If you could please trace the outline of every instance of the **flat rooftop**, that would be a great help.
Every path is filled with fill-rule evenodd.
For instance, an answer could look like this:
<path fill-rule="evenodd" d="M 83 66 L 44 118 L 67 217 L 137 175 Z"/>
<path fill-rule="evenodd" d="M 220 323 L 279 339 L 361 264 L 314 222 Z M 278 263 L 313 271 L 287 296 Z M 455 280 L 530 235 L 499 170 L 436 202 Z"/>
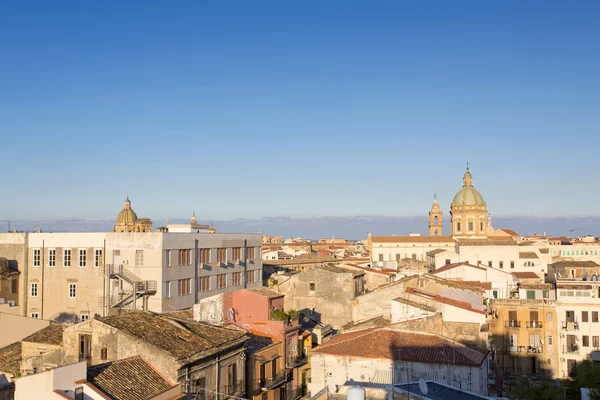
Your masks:
<path fill-rule="evenodd" d="M 422 393 L 418 383 L 403 384 L 394 386 L 394 390 L 399 390 L 404 392 L 408 392 L 412 395 L 418 396 L 422 399 L 439 400 L 472 400 L 491 399 L 491 397 L 482 396 L 431 381 L 426 381 L 427 387 L 427 394 Z"/>

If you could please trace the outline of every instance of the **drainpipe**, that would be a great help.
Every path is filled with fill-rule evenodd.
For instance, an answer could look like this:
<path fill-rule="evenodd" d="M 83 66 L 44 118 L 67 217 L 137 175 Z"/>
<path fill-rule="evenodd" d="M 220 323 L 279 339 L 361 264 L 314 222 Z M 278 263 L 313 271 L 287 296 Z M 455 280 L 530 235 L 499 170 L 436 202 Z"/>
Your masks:
<path fill-rule="evenodd" d="M 43 239 L 42 244 L 42 253 L 40 263 L 41 261 L 40 269 L 41 267 L 41 301 L 40 318 L 44 320 L 44 293 L 45 285 L 44 281 L 45 261 L 45 242 Z"/>
<path fill-rule="evenodd" d="M 24 275 L 22 288 L 23 290 L 21 294 L 23 299 L 23 308 L 20 313 L 24 316 L 27 316 L 28 296 L 28 275 L 29 270 L 28 259 L 28 252 L 29 248 L 28 241 L 28 233 L 24 233 L 24 248 L 23 269 Z"/>

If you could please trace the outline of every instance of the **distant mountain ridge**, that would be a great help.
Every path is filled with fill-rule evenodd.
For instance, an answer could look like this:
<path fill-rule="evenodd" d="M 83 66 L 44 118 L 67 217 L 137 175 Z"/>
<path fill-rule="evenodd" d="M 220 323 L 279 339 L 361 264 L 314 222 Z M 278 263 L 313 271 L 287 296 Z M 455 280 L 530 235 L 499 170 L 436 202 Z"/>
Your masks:
<path fill-rule="evenodd" d="M 259 232 L 273 236 L 300 237 L 315 239 L 326 237 L 341 237 L 354 240 L 366 238 L 369 231 L 374 235 L 406 235 L 413 233 L 428 234 L 428 218 L 424 216 L 405 217 L 389 216 L 353 216 L 341 217 L 337 216 L 304 218 L 281 216 L 280 217 L 242 218 L 227 220 L 214 220 L 213 224 L 218 232 L 235 232 L 254 233 Z M 556 236 L 574 236 L 593 235 L 600 236 L 600 216 L 581 217 L 577 216 L 551 217 L 519 216 L 493 216 L 493 228 L 509 228 L 522 235 L 541 234 Z M 10 226 L 19 230 L 33 232 L 36 227 L 46 232 L 109 232 L 114 224 L 113 220 L 56 219 L 39 221 L 11 220 Z M 153 220 L 153 228 L 167 225 L 167 220 Z M 0 221 L 0 231 L 6 232 L 8 228 L 8 220 Z M 186 223 L 189 219 L 172 219 L 168 223 Z M 450 233 L 447 218 L 444 227 L 444 235 Z"/>

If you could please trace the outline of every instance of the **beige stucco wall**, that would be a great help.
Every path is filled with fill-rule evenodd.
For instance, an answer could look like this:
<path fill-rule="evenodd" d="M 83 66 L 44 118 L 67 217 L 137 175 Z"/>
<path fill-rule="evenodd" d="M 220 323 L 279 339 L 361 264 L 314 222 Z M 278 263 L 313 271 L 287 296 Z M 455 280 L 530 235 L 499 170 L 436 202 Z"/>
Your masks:
<path fill-rule="evenodd" d="M 0 312 L 0 327 L 7 327 L 7 329 L 0 329 L 0 348 L 1 348 L 21 340 L 26 337 L 46 327 L 50 324 L 50 321 L 29 318 L 17 315 Z"/>

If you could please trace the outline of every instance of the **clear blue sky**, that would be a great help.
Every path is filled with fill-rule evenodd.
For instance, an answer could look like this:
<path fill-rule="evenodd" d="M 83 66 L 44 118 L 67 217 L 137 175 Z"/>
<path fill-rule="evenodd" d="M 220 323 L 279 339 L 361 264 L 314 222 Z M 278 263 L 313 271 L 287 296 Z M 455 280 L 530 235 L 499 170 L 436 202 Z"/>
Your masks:
<path fill-rule="evenodd" d="M 128 191 L 138 215 L 154 218 L 187 217 L 195 208 L 199 219 L 272 216 L 377 215 L 421 215 L 427 212 L 435 192 L 446 213 L 454 193 L 461 187 L 465 164 L 469 160 L 476 187 L 482 192 L 493 215 L 598 215 L 598 155 L 600 140 L 600 2 L 523 2 L 441 1 L 437 2 L 259 1 L 123 1 L 5 1 L 0 3 L 0 132 L 2 136 L 3 194 L 0 198 L 0 219 L 86 218 L 93 219 L 115 218 Z"/>

